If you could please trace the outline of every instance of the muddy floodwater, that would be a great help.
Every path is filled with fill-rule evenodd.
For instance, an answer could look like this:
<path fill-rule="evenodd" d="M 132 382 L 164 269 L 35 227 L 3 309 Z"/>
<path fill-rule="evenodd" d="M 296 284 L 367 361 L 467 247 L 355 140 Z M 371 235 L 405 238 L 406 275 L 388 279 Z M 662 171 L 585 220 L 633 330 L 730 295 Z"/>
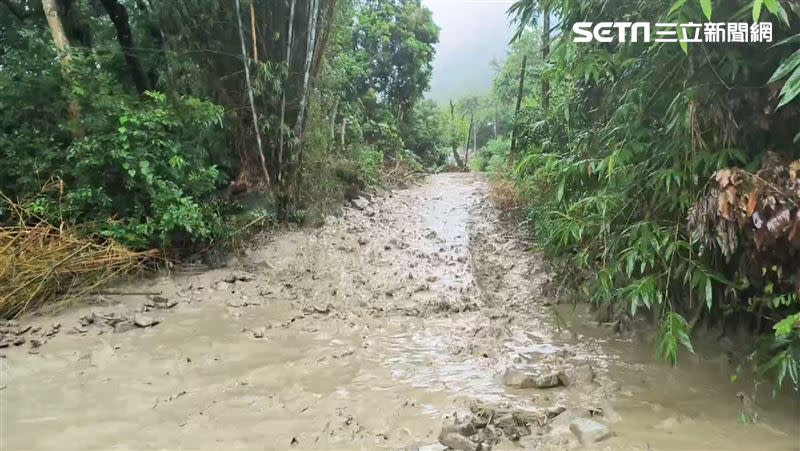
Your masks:
<path fill-rule="evenodd" d="M 172 273 L 114 288 L 122 295 L 105 295 L 55 314 L 22 318 L 18 327 L 26 342 L 0 350 L 0 447 L 4 450 L 41 449 L 380 449 L 439 450 L 441 424 L 482 411 L 492 411 L 486 431 L 498 435 L 492 449 L 582 449 L 570 425 L 583 416 L 608 428 L 608 435 L 590 447 L 602 449 L 660 449 L 779 450 L 800 449 L 800 407 L 791 393 L 776 400 L 762 394 L 756 397 L 748 381 L 729 382 L 732 370 L 724 359 L 704 358 L 684 359 L 675 369 L 655 360 L 651 343 L 619 335 L 593 321 L 582 309 L 558 305 L 547 294 L 552 279 L 541 256 L 532 251 L 520 232 L 499 219 L 488 199 L 485 178 L 469 174 L 443 174 L 430 177 L 423 185 L 359 200 L 319 228 L 282 232 L 216 269 L 178 268 Z M 540 388 L 508 382 L 509 370 L 526 371 L 533 368 L 556 372 L 590 367 L 587 379 L 566 385 L 557 377 Z M 758 409 L 758 421 L 748 425 L 737 420 L 743 405 L 736 392 L 745 392 Z M 499 423 L 502 412 L 513 412 L 510 429 Z"/>

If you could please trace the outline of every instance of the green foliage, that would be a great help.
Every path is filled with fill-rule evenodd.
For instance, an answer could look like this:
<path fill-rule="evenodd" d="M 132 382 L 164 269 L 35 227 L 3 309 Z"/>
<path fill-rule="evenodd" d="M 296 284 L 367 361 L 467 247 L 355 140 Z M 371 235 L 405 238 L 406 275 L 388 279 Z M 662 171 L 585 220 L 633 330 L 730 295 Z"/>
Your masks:
<path fill-rule="evenodd" d="M 794 316 L 800 309 L 792 293 L 797 283 L 790 261 L 796 262 L 797 252 L 787 243 L 782 270 L 758 272 L 751 247 L 730 256 L 699 241 L 686 225 L 690 210 L 707 188 L 708 178 L 719 169 L 735 165 L 753 171 L 761 165 L 767 149 L 773 149 L 791 160 L 800 157 L 792 140 L 798 133 L 799 116 L 788 108 L 796 100 L 795 84 L 785 81 L 780 101 L 774 100 L 765 85 L 795 76 L 798 14 L 787 18 L 780 2 L 762 2 L 768 12 L 779 20 L 775 25 L 775 38 L 785 43 L 743 46 L 705 45 L 684 49 L 674 44 L 646 45 L 641 43 L 579 44 L 560 39 L 547 62 L 531 59 L 531 73 L 539 74 L 551 84 L 550 109 L 542 111 L 535 84 L 528 90 L 517 123 L 522 154 L 511 176 L 528 202 L 529 223 L 544 251 L 572 274 L 593 274 L 597 277 L 570 277 L 570 281 L 596 305 L 610 305 L 619 315 L 634 315 L 647 308 L 660 320 L 657 354 L 675 363 L 681 346 L 691 351 L 690 335 L 700 317 L 728 319 L 734 315 L 761 316 L 765 324 L 776 324 L 776 334 L 769 334 L 756 352 L 761 377 L 775 375 L 778 383 L 786 376 L 796 380 L 799 344 Z M 516 3 L 512 11 L 520 21 L 521 40 L 543 2 L 561 19 L 562 36 L 570 36 L 572 24 L 588 17 L 666 17 L 684 22 L 702 22 L 713 16 L 717 22 L 742 22 L 749 19 L 750 2 L 676 1 L 670 9 L 656 2 L 557 1 Z M 510 102 L 514 65 L 499 72 L 495 87 Z M 766 119 L 761 111 L 779 111 Z M 759 1 L 752 10 L 761 14 Z"/>
<path fill-rule="evenodd" d="M 680 315 L 674 312 L 667 312 L 662 320 L 659 332 L 658 341 L 658 352 L 662 358 L 669 360 L 673 364 L 677 363 L 678 345 L 681 345 L 691 352 L 694 353 L 690 338 L 691 329 L 685 319 Z"/>
<path fill-rule="evenodd" d="M 510 151 L 510 141 L 506 139 L 493 139 L 486 143 L 486 145 L 476 154 L 474 158 L 470 160 L 470 169 L 477 171 L 486 171 L 490 173 L 502 172 L 503 169 L 508 166 L 507 162 Z"/>
<path fill-rule="evenodd" d="M 64 83 L 55 58 L 44 61 L 24 56 L 33 49 L 46 55 L 51 51 L 40 46 L 42 41 L 32 38 L 29 47 L 6 52 L 4 70 L 0 71 L 0 86 L 6 86 L 0 97 L 4 112 L 1 120 L 5 130 L 14 130 L 2 135 L 5 164 L 0 169 L 0 185 L 7 194 L 24 202 L 31 212 L 52 223 L 93 223 L 96 232 L 137 248 L 159 245 L 184 244 L 194 239 L 209 240 L 214 238 L 219 222 L 213 199 L 222 177 L 206 149 L 218 144 L 223 111 L 213 104 L 189 97 L 168 100 L 162 93 L 148 92 L 143 98 L 127 95 L 111 77 L 96 74 L 96 67 L 108 65 L 108 59 L 95 53 L 72 55 L 69 90 L 52 102 L 53 88 Z M 71 123 L 65 111 L 71 102 L 80 106 L 80 124 Z M 38 106 L 34 120 L 19 122 L 19 113 Z M 15 78 L 31 73 L 35 64 L 39 76 L 31 77 L 30 84 L 19 84 Z M 71 136 L 70 132 L 78 128 L 81 136 Z M 42 92 L 49 85 L 50 93 Z"/>

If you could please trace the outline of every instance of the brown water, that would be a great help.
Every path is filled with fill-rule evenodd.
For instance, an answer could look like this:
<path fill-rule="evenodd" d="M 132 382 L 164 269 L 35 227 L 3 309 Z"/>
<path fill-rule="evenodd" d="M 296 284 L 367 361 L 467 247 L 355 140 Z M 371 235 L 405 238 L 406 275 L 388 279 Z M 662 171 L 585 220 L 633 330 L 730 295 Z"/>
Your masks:
<path fill-rule="evenodd" d="M 397 449 L 436 449 L 442 416 L 466 410 L 474 400 L 532 410 L 558 405 L 569 408 L 546 434 L 500 443 L 499 449 L 558 449 L 581 448 L 567 427 L 570 416 L 603 410 L 595 419 L 608 425 L 617 435 L 598 446 L 609 449 L 800 449 L 800 408 L 795 397 L 758 397 L 759 423 L 739 424 L 737 391 L 753 392 L 747 381 L 728 382 L 731 369 L 717 360 L 690 359 L 673 369 L 654 360 L 651 345 L 619 338 L 607 329 L 593 325 L 583 312 L 557 307 L 572 333 L 558 329 L 542 287 L 549 279 L 540 256 L 531 252 L 515 232 L 500 222 L 485 198 L 486 183 L 479 175 L 445 174 L 431 177 L 425 185 L 380 196 L 362 210 L 350 208 L 318 229 L 286 232 L 257 245 L 222 269 L 167 275 L 118 288 L 124 291 L 154 291 L 180 303 L 173 308 L 145 313 L 162 321 L 157 326 L 116 333 L 106 326 L 87 325 L 81 333 L 66 334 L 84 314 L 117 312 L 129 316 L 148 301 L 144 295 L 109 296 L 93 305 L 70 308 L 56 315 L 26 318 L 22 323 L 46 326 L 61 322 L 62 330 L 32 355 L 27 345 L 0 350 L 0 447 L 4 450 L 29 449 Z M 506 389 L 500 379 L 507 365 L 534 362 L 554 364 L 592 363 L 597 381 L 586 388 Z M 253 278 L 249 281 L 221 282 L 240 272 Z"/>

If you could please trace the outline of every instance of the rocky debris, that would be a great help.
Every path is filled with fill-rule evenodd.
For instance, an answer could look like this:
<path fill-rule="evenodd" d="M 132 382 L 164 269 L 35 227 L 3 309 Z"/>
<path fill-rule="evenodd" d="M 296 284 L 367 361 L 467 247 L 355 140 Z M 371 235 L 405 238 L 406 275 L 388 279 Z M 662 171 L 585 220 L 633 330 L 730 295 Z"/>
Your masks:
<path fill-rule="evenodd" d="M 31 350 L 38 348 L 51 337 L 58 333 L 61 327 L 60 323 L 55 323 L 50 327 L 43 331 L 41 326 L 34 326 L 30 325 L 20 326 L 19 322 L 15 320 L 9 320 L 0 324 L 0 348 L 7 348 L 11 346 L 17 347 L 21 346 L 27 342 L 31 343 Z"/>
<path fill-rule="evenodd" d="M 358 197 L 350 200 L 350 205 L 359 210 L 363 210 L 370 204 L 369 200 L 363 197 L 360 196 Z"/>
<path fill-rule="evenodd" d="M 245 272 L 235 272 L 237 273 L 229 274 L 220 281 L 229 284 L 233 284 L 237 282 L 250 282 L 256 279 L 253 274 Z"/>
<path fill-rule="evenodd" d="M 256 306 L 262 304 L 259 302 L 249 301 L 246 296 L 239 299 L 233 300 L 227 302 L 227 306 L 235 308 L 240 308 L 250 306 Z"/>
<path fill-rule="evenodd" d="M 148 302 L 144 304 L 145 310 L 154 308 L 159 309 L 169 309 L 175 307 L 179 302 L 176 300 L 172 300 L 163 296 L 156 295 L 148 296 Z"/>
<path fill-rule="evenodd" d="M 541 369 L 534 366 L 528 367 L 508 367 L 503 376 L 503 384 L 508 387 L 517 388 L 550 388 L 560 385 L 559 373 L 548 369 Z"/>
<path fill-rule="evenodd" d="M 585 386 L 593 383 L 595 375 L 592 366 L 589 364 L 581 364 L 579 365 L 561 370 L 558 374 L 558 378 L 561 384 L 565 386 Z"/>
<path fill-rule="evenodd" d="M 140 314 L 136 314 L 133 319 L 133 324 L 138 327 L 143 328 L 152 327 L 160 323 L 160 321 L 152 317 L 145 315 Z"/>
<path fill-rule="evenodd" d="M 547 427 L 548 417 L 546 413 L 529 411 L 500 406 L 490 406 L 476 401 L 470 407 L 471 414 L 461 421 L 456 414 L 445 420 L 438 438 L 441 444 L 455 450 L 490 450 L 502 440 L 507 439 L 515 442 L 526 436 L 531 435 L 533 430 L 539 431 L 543 427 Z"/>
<path fill-rule="evenodd" d="M 273 327 L 270 325 L 266 325 L 255 329 L 251 329 L 247 328 L 243 329 L 243 332 L 250 334 L 254 339 L 260 339 L 264 338 L 268 330 Z"/>
<path fill-rule="evenodd" d="M 609 428 L 601 423 L 585 418 L 575 418 L 569 426 L 570 431 L 575 435 L 584 446 L 588 446 L 600 441 L 607 439 L 613 435 Z"/>
<path fill-rule="evenodd" d="M 303 309 L 303 313 L 307 315 L 316 314 L 320 314 L 325 315 L 331 312 L 331 308 L 330 304 L 321 305 L 323 304 L 317 304 L 319 305 L 308 306 Z"/>

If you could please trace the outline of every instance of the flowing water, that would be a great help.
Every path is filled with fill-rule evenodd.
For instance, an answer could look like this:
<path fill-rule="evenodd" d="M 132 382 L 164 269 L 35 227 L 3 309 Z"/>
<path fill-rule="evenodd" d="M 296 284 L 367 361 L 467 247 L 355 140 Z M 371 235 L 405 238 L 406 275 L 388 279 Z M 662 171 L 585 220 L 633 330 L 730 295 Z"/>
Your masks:
<path fill-rule="evenodd" d="M 0 349 L 0 449 L 436 449 L 442 417 L 465 412 L 477 402 L 533 411 L 557 405 L 567 408 L 547 429 L 515 442 L 504 440 L 495 449 L 569 449 L 582 447 L 568 429 L 569 419 L 590 412 L 616 434 L 594 446 L 609 449 L 800 449 L 800 405 L 788 392 L 777 401 L 761 394 L 756 399 L 760 421 L 753 424 L 738 423 L 739 390 L 753 396 L 752 385 L 743 379 L 731 384 L 729 364 L 719 359 L 688 358 L 674 369 L 656 361 L 650 343 L 617 335 L 597 325 L 580 309 L 551 305 L 545 286 L 552 280 L 541 257 L 510 227 L 501 222 L 485 198 L 488 184 L 479 175 L 442 174 L 415 188 L 386 193 L 311 230 L 287 231 L 256 245 L 221 269 L 181 271 L 116 288 L 125 295 L 107 295 L 56 314 L 26 317 L 21 322 L 47 330 L 56 322 L 62 327 L 39 348 L 23 346 Z M 501 383 L 507 366 L 544 364 L 553 365 L 592 364 L 597 380 L 588 386 L 512 390 Z M 156 326 L 116 332 L 97 317 L 89 323 L 92 312 L 103 317 L 145 315 L 160 321 Z M 157 293 L 176 305 L 159 310 L 145 293 Z"/>

